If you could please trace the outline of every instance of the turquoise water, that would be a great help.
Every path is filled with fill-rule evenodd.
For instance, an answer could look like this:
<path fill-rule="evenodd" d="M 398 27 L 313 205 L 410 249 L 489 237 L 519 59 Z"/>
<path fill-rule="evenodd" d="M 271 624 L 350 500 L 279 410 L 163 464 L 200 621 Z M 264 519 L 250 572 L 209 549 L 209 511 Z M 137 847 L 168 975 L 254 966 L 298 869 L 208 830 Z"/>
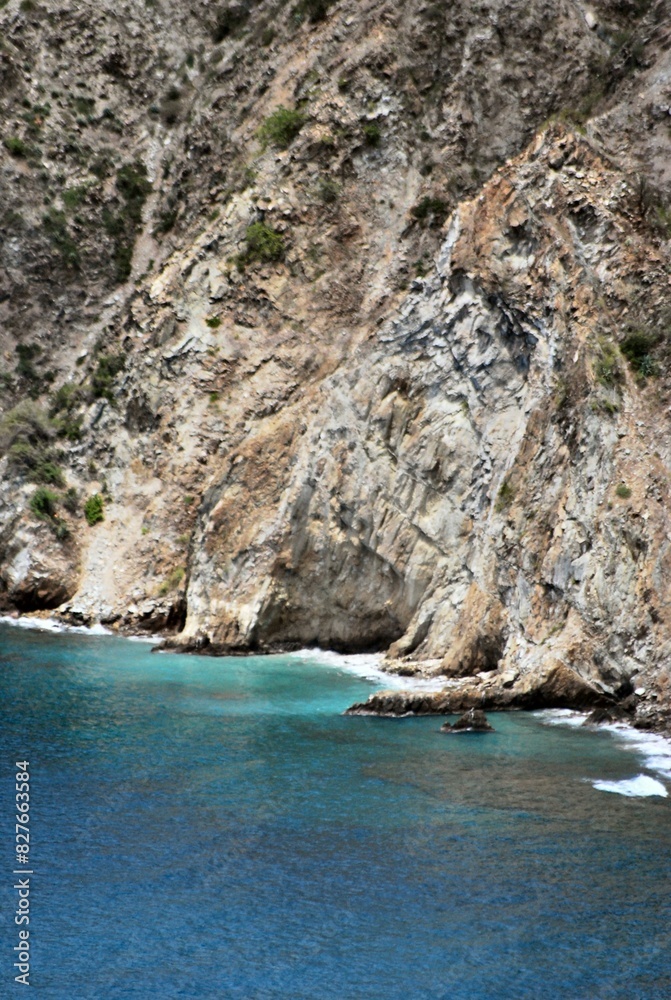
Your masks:
<path fill-rule="evenodd" d="M 597 791 L 590 782 L 634 777 L 644 766 L 609 734 L 544 725 L 527 714 L 491 716 L 498 732 L 485 736 L 445 736 L 436 719 L 389 720 L 342 717 L 341 711 L 373 689 L 374 683 L 314 661 L 292 657 L 217 659 L 150 654 L 148 645 L 107 637 L 56 635 L 0 626 L 2 779 L 0 791 L 3 939 L 0 955 L 0 996 L 14 995 L 11 949 L 14 943 L 12 875 L 14 759 L 31 760 L 33 896 L 31 914 L 31 982 L 45 998 L 224 998 L 232 1000 L 494 1000 L 671 997 L 670 799 L 625 797 Z"/>

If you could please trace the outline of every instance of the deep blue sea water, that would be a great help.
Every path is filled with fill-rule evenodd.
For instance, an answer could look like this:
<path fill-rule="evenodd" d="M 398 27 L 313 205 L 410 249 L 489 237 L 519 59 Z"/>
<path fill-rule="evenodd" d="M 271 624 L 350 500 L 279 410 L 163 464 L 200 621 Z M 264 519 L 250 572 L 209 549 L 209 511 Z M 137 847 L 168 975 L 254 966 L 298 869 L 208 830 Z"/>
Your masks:
<path fill-rule="evenodd" d="M 32 890 L 31 907 L 31 984 L 48 1000 L 106 1000 L 110 998 L 224 998 L 232 1000 L 576 1000 L 671 998 L 671 799 L 626 797 L 597 790 L 592 781 L 636 776 L 646 765 L 609 733 L 545 725 L 531 714 L 494 715 L 495 735 L 455 737 L 440 733 L 437 719 L 343 718 L 342 710 L 374 689 L 374 683 L 311 658 L 285 657 L 220 659 L 151 654 L 148 645 L 116 638 L 29 631 L 0 625 L 0 838 L 2 918 L 0 996 L 14 996 L 26 988 L 13 983 L 14 760 L 31 761 Z"/>

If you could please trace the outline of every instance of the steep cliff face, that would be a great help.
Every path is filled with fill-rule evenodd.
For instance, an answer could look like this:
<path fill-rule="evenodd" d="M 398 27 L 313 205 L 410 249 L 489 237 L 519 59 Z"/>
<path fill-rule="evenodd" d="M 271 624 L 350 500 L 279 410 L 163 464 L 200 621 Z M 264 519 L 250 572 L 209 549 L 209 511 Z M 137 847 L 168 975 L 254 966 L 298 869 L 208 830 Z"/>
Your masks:
<path fill-rule="evenodd" d="M 344 650 L 387 649 L 389 669 L 471 679 L 495 670 L 511 691 L 570 669 L 574 688 L 618 697 L 635 685 L 664 698 L 670 631 L 668 488 L 670 462 L 668 352 L 670 257 L 667 195 L 671 97 L 664 4 L 334 4 L 193 6 L 171 21 L 161 7 L 64 7 L 10 2 L 3 8 L 3 231 L 3 389 L 0 572 L 7 604 L 25 610 L 52 608 L 71 620 L 173 631 L 171 645 L 219 652 L 317 645 Z M 48 110 L 34 110 L 56 73 L 61 82 Z M 19 53 L 29 44 L 42 55 L 27 68 Z M 64 28 L 88 15 L 87 30 L 76 36 Z M 70 161 L 68 129 L 80 137 Z"/>

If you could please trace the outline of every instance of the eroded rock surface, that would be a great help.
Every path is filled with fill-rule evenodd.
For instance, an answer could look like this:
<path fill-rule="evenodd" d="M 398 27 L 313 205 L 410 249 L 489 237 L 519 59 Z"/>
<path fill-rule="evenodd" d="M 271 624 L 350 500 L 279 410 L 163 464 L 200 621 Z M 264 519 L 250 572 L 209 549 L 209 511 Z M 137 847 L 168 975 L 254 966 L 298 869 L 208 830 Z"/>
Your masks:
<path fill-rule="evenodd" d="M 5 604 L 24 609 L 53 608 L 70 620 L 169 633 L 167 647 L 215 653 L 283 650 L 311 644 L 346 651 L 383 650 L 391 672 L 436 676 L 441 695 L 377 695 L 358 710 L 382 712 L 611 704 L 642 688 L 640 717 L 657 718 L 668 700 L 671 641 L 669 483 L 671 464 L 669 352 L 671 257 L 668 7 L 663 3 L 398 4 L 332 4 L 311 21 L 309 10 L 243 5 L 233 19 L 197 5 L 171 16 L 163 5 L 20 5 L 11 0 L 0 13 L 5 32 L 0 58 L 3 128 L 0 322 L 5 364 L 0 431 L 0 578 Z M 298 112 L 291 135 L 263 144 L 257 130 L 280 105 Z M 49 483 L 65 530 L 31 515 L 31 490 Z M 273 232 L 273 254 L 253 257 L 249 226 Z M 86 524 L 84 502 L 101 496 L 104 520 Z M 45 54 L 29 72 L 21 53 L 29 46 Z M 32 398 L 19 434 L 15 407 Z"/>

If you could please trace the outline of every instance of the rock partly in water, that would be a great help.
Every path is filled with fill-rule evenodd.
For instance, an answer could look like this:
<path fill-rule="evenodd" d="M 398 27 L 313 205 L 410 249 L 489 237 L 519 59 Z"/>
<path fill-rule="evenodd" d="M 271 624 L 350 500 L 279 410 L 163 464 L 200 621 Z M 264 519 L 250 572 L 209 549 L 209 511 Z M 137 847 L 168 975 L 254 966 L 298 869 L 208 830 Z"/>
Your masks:
<path fill-rule="evenodd" d="M 445 686 L 435 692 L 398 690 L 375 692 L 364 702 L 355 704 L 346 711 L 348 715 L 375 715 L 385 717 L 401 717 L 411 715 L 446 715 L 467 712 L 472 709 L 489 710 L 501 710 L 555 708 L 587 709 L 612 706 L 617 702 L 616 696 L 587 682 L 572 667 L 550 659 L 541 667 L 522 675 L 511 685 L 508 672 L 502 671 L 491 675 L 486 678 L 474 677 L 437 681 Z"/>
<path fill-rule="evenodd" d="M 441 732 L 455 733 L 484 732 L 495 732 L 494 728 L 490 725 L 484 712 L 479 709 L 471 709 L 466 712 L 453 724 L 446 722 L 441 727 Z"/>

